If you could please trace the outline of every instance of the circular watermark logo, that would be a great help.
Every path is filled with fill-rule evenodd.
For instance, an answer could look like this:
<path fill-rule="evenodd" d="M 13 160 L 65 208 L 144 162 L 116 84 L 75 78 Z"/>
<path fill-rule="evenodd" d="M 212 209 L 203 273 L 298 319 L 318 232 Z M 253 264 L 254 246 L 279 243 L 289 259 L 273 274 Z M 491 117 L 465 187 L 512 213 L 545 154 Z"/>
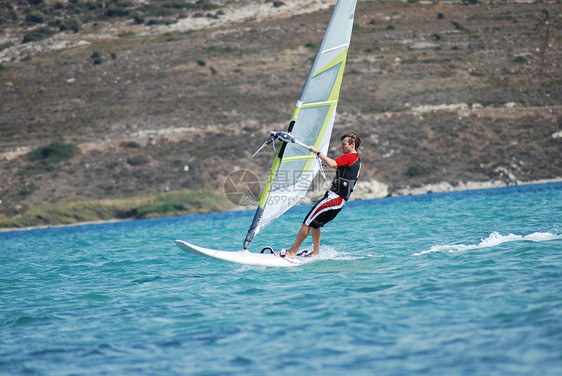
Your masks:
<path fill-rule="evenodd" d="M 238 170 L 231 173 L 226 179 L 223 187 L 225 195 L 230 202 L 239 206 L 245 206 L 254 204 L 258 201 L 261 190 L 261 185 L 257 176 L 252 172 L 248 170 Z"/>

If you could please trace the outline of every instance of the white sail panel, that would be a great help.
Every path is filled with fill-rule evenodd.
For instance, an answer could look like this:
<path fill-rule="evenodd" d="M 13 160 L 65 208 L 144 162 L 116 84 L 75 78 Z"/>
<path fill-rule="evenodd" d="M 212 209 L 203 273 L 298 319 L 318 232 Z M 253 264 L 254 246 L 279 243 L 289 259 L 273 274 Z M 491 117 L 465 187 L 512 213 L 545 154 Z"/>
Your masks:
<path fill-rule="evenodd" d="M 287 131 L 291 133 L 295 139 L 306 145 L 313 145 L 325 155 L 328 151 L 345 65 L 353 27 L 354 14 L 357 0 L 338 0 L 320 47 L 297 102 Z M 296 143 L 284 142 L 278 152 L 263 190 L 254 219 L 244 242 L 244 248 L 247 249 L 254 236 L 258 234 L 261 230 L 301 200 L 305 196 L 319 169 L 319 165 L 314 154 Z"/>

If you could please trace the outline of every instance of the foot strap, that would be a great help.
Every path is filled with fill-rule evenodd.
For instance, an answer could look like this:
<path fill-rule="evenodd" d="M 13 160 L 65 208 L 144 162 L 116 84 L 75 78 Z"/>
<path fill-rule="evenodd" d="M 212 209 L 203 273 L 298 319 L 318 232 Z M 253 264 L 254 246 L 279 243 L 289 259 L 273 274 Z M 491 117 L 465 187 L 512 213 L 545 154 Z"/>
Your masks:
<path fill-rule="evenodd" d="M 274 254 L 274 252 L 273 248 L 269 247 L 265 247 L 259 252 L 262 253 L 266 253 L 264 252 L 269 251 L 269 253 Z"/>
<path fill-rule="evenodd" d="M 304 257 L 308 257 L 312 256 L 313 252 L 313 250 L 303 250 L 299 252 L 298 251 L 297 256 Z"/>

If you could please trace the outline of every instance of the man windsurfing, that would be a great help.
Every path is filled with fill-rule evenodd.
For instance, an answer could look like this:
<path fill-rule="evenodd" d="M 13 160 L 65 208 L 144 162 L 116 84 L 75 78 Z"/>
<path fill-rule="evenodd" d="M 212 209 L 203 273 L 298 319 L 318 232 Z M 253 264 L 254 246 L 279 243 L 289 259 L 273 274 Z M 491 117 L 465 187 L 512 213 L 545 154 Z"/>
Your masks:
<path fill-rule="evenodd" d="M 327 167 L 336 169 L 336 175 L 329 190 L 325 194 L 323 198 L 312 208 L 305 218 L 293 244 L 289 249 L 282 249 L 279 255 L 282 257 L 295 257 L 300 246 L 310 233 L 312 233 L 313 245 L 313 251 L 311 255 L 319 255 L 320 249 L 321 227 L 335 218 L 349 199 L 360 173 L 361 167 L 361 162 L 357 151 L 361 143 L 359 136 L 354 133 L 346 133 L 341 138 L 341 149 L 343 154 L 340 158 L 333 159 L 321 153 L 313 146 L 308 146 L 308 150 L 315 153 Z"/>

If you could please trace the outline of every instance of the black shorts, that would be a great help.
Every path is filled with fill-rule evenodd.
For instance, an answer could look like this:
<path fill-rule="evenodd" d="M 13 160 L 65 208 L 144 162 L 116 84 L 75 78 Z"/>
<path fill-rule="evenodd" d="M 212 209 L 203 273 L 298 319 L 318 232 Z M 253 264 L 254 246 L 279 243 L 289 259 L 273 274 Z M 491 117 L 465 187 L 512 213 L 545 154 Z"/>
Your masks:
<path fill-rule="evenodd" d="M 334 219 L 341 210 L 345 204 L 345 200 L 335 193 L 331 191 L 327 191 L 322 200 L 319 201 L 310 211 L 304 219 L 303 224 L 316 229 L 323 227 L 327 223 Z"/>

